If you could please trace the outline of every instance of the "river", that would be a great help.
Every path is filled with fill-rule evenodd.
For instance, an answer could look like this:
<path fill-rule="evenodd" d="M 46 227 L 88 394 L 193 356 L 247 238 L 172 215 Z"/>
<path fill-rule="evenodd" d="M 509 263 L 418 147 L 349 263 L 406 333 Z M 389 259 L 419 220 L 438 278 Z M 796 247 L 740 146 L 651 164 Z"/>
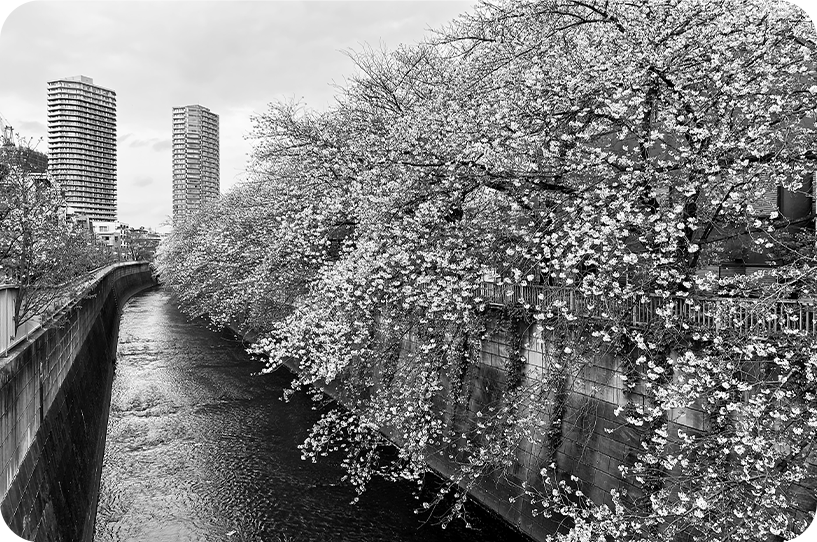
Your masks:
<path fill-rule="evenodd" d="M 266 376 L 256 374 L 262 366 L 247 355 L 240 343 L 187 320 L 173 304 L 166 292 L 158 288 L 135 297 L 127 304 L 122 315 L 94 539 L 98 542 L 264 541 L 269 542 L 322 541 L 425 541 L 523 541 L 524 537 L 472 505 L 474 529 L 466 529 L 460 521 L 444 530 L 415 511 L 418 503 L 409 484 L 394 484 L 376 480 L 356 505 L 350 504 L 355 490 L 340 481 L 343 472 L 337 461 L 303 462 L 297 448 L 318 416 L 309 397 L 300 392 L 284 403 L 281 398 L 292 377 L 284 368 Z"/>

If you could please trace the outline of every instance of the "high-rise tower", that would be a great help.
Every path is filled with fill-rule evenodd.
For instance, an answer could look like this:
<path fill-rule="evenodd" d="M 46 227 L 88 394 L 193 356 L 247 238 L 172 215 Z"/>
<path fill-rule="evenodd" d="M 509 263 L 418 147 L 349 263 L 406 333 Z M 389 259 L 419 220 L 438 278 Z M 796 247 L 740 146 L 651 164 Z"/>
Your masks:
<path fill-rule="evenodd" d="M 49 82 L 47 99 L 49 155 L 48 168 L 50 175 L 62 186 L 67 204 L 93 220 L 115 221 L 117 210 L 116 141 L 116 92 L 94 85 L 91 78 L 79 75 Z"/>
<path fill-rule="evenodd" d="M 199 209 L 205 204 L 218 198 L 220 185 L 219 154 L 219 117 L 207 108 L 200 105 L 173 107 L 173 220 L 177 220 Z"/>

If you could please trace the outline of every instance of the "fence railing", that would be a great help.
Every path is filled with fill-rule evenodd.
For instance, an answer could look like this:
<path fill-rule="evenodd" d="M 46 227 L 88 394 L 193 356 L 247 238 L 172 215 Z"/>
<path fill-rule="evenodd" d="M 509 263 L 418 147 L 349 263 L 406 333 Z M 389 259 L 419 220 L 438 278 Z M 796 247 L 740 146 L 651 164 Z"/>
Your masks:
<path fill-rule="evenodd" d="M 69 306 L 82 300 L 103 277 L 117 267 L 141 264 L 145 262 L 117 262 L 96 268 L 61 284 L 47 287 L 53 289 L 54 293 L 46 296 L 47 301 L 43 302 L 37 313 L 29 318 L 21 325 L 14 330 L 11 324 L 11 331 L 0 332 L 0 357 L 6 357 L 9 351 L 18 344 L 27 340 L 29 336 L 41 328 L 54 323 L 62 313 L 66 312 Z M 2 300 L 4 305 L 13 304 L 16 293 Z M 11 285 L 6 286 L 10 289 L 16 289 Z M 0 308 L 0 312 L 9 312 Z M 5 319 L 0 316 L 0 322 Z M 41 285 L 38 289 L 44 289 Z"/>
<path fill-rule="evenodd" d="M 528 306 L 533 309 L 556 314 L 560 312 L 576 316 L 615 321 L 638 326 L 662 325 L 713 331 L 730 330 L 756 335 L 766 335 L 804 332 L 811 335 L 817 334 L 817 300 L 770 300 L 759 298 L 738 298 L 638 296 L 623 299 L 602 295 L 587 295 L 576 289 L 552 286 L 507 284 L 486 282 L 481 288 L 480 294 L 486 303 L 496 306 Z"/>

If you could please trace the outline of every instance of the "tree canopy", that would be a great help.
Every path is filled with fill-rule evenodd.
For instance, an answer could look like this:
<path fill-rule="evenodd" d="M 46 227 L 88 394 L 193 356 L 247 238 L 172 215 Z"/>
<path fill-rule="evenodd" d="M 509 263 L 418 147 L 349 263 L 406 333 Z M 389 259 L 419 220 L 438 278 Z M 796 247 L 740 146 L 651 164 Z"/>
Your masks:
<path fill-rule="evenodd" d="M 422 480 L 427 455 L 458 447 L 459 464 L 449 488 L 457 496 L 452 513 L 461 513 L 463 489 L 508 465 L 518 443 L 543 431 L 539 417 L 526 414 L 535 395 L 554 405 L 560 395 L 550 388 L 561 377 L 578 375 L 600 349 L 614 351 L 631 366 L 630 392 L 646 399 L 622 409 L 621 423 L 643 430 L 638 459 L 619 473 L 639 490 L 603 503 L 580 499 L 581 481 L 565 479 L 544 464 L 537 484 L 520 489 L 543 512 L 573 517 L 571 538 L 671 539 L 682 534 L 716 540 L 748 540 L 801 533 L 809 518 L 797 512 L 787 489 L 814 476 L 809 460 L 817 419 L 814 372 L 817 356 L 814 334 L 794 328 L 779 336 L 736 324 L 745 314 L 745 295 L 769 325 L 801 317 L 780 312 L 781 299 L 814 297 L 814 206 L 794 217 L 778 204 L 778 193 L 809 198 L 815 161 L 816 37 L 813 25 L 799 9 L 787 3 L 749 0 L 648 0 L 637 2 L 582 0 L 500 0 L 483 3 L 418 44 L 389 51 L 370 49 L 349 53 L 358 67 L 328 111 L 316 112 L 296 103 L 275 103 L 255 120 L 254 178 L 175 230 L 159 252 L 161 273 L 190 314 L 208 314 L 218 323 L 241 320 L 261 336 L 252 350 L 267 357 L 269 370 L 293 360 L 300 368 L 294 387 L 339 382 L 344 406 L 325 413 L 302 448 L 307 458 L 342 449 L 351 482 L 362 490 L 372 474 Z M 441 393 L 461 402 L 466 370 L 479 362 L 476 349 L 496 315 L 485 296 L 486 276 L 507 288 L 569 288 L 604 312 L 550 298 L 511 300 L 503 316 L 511 327 L 526 326 L 564 346 L 545 376 L 509 378 L 501 409 L 484 414 L 482 437 L 460 442 L 442 422 L 435 401 Z M 763 274 L 724 278 L 709 269 L 747 253 L 770 268 Z M 694 403 L 710 416 L 697 434 L 680 433 L 673 413 Z M 717 297 L 728 324 L 715 331 L 694 319 Z M 379 456 L 382 429 L 397 442 L 398 458 L 385 464 Z M 628 317 L 643 302 L 654 308 L 656 316 L 647 327 Z M 409 336 L 418 346 L 412 353 L 399 352 Z"/>
<path fill-rule="evenodd" d="M 60 189 L 35 162 L 32 149 L 23 146 L 5 147 L 0 162 L 0 283 L 14 284 L 18 290 L 14 311 L 14 320 L 17 327 L 52 310 L 53 304 L 65 300 L 66 293 L 76 280 L 89 271 L 112 261 L 112 256 L 94 243 L 93 234 L 65 219 L 66 206 Z"/>

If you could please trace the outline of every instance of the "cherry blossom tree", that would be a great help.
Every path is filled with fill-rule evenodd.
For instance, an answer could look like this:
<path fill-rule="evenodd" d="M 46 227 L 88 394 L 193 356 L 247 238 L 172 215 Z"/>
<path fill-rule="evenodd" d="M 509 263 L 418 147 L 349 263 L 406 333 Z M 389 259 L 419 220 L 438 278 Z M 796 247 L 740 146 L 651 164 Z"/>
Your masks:
<path fill-rule="evenodd" d="M 156 258 L 156 265 L 166 285 L 176 292 L 180 306 L 193 316 L 207 316 L 218 329 L 228 324 L 245 325 L 251 330 L 264 330 L 280 319 L 307 285 L 317 269 L 317 253 L 325 249 L 323 240 L 308 242 L 295 232 L 312 230 L 313 213 L 308 204 L 286 212 L 279 201 L 280 191 L 288 188 L 275 182 L 247 182 L 193 215 L 176 221 L 172 231 L 160 245 Z"/>
<path fill-rule="evenodd" d="M 686 537 L 720 540 L 753 540 L 801 533 L 811 518 L 796 497 L 796 488 L 813 484 L 817 347 L 800 306 L 787 298 L 812 299 L 815 292 L 813 211 L 795 216 L 776 203 L 776 193 L 809 196 L 815 161 L 815 31 L 803 12 L 788 4 L 755 0 L 698 1 L 499 0 L 482 4 L 416 46 L 350 53 L 358 68 L 327 112 L 315 112 L 293 103 L 277 103 L 256 119 L 255 178 L 191 221 L 177 225 L 159 260 L 163 275 L 190 314 L 208 314 L 216 323 L 239 319 L 261 336 L 251 350 L 267 358 L 269 371 L 285 363 L 299 367 L 294 387 L 316 390 L 332 382 L 342 405 L 325 413 L 301 449 L 307 458 L 342 449 L 349 479 L 361 492 L 372 475 L 422 480 L 428 457 L 444 454 L 456 465 L 450 481 L 427 506 L 453 493 L 452 516 L 461 515 L 466 489 L 512 466 L 516 447 L 524 440 L 557 449 L 570 385 L 604 352 L 617 357 L 627 383 L 626 402 L 617 410 L 622 426 L 636 430 L 635 460 L 621 466 L 622 489 L 604 499 L 586 498 L 581 479 L 546 460 L 538 479 L 519 489 L 539 513 L 572 518 L 568 539 L 673 540 Z M 478 346 L 497 325 L 514 336 L 502 398 L 463 434 L 454 431 L 440 399 L 457 408 L 468 402 L 468 379 L 479 362 Z M 533 378 L 520 356 L 530 330 L 551 344 L 550 366 Z M 723 278 L 710 271 L 737 253 L 770 263 L 765 273 Z M 703 426 L 683 426 L 678 412 L 693 407 L 705 413 Z M 384 433 L 398 446 L 397 458 L 381 458 Z M 489 295 L 510 292 L 498 305 Z M 270 301 L 283 309 L 271 316 Z"/>
<path fill-rule="evenodd" d="M 112 255 L 98 249 L 90 232 L 86 232 L 64 218 L 65 203 L 59 188 L 44 172 L 38 170 L 31 149 L 23 145 L 5 150 L 0 168 L 0 280 L 14 284 L 18 288 L 13 317 L 18 328 L 32 318 L 44 316 L 55 308 L 55 304 L 69 300 L 79 278 L 92 269 L 113 261 Z"/>

